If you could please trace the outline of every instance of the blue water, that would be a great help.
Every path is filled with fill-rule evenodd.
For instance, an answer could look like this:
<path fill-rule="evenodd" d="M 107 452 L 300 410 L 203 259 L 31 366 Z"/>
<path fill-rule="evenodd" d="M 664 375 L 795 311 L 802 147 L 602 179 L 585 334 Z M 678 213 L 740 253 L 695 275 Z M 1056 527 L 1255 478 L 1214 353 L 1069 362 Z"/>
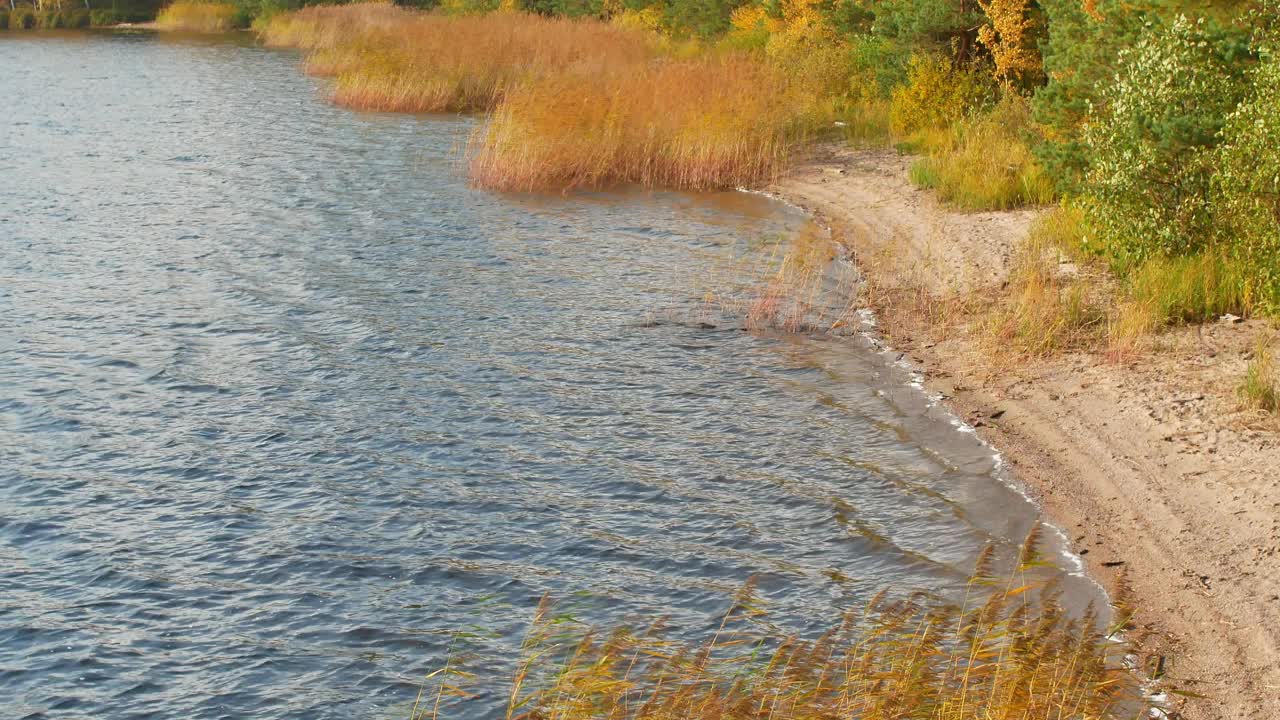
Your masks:
<path fill-rule="evenodd" d="M 473 119 L 355 114 L 325 104 L 322 86 L 296 72 L 296 57 L 238 41 L 104 34 L 41 36 L 0 36 L 0 97 L 7 99 L 0 142 L 0 718 L 403 718 L 424 673 L 439 665 L 456 630 L 475 629 L 474 649 L 510 656 L 540 595 L 551 591 L 584 619 L 605 624 L 669 615 L 674 634 L 694 637 L 717 622 L 730 594 L 754 574 L 779 626 L 808 633 L 885 587 L 955 592 L 985 542 L 1010 549 L 1036 521 L 1036 509 L 1006 485 L 992 453 L 952 422 L 865 340 L 747 330 L 733 311 L 707 305 L 708 292 L 741 292 L 746 281 L 723 269 L 808 222 L 799 213 L 764 198 L 735 194 L 618 193 L 555 197 L 501 196 L 468 188 L 457 158 Z M 467 718 L 493 714 L 483 697 L 460 711 Z"/>

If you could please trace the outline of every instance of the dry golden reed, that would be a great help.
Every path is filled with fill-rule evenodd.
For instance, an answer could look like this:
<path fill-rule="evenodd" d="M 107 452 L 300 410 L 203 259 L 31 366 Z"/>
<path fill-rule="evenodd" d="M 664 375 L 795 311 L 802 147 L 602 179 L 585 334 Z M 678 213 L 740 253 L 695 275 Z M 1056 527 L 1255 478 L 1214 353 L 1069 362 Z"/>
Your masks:
<path fill-rule="evenodd" d="M 156 26 L 164 30 L 209 33 L 225 32 L 236 28 L 237 10 L 234 4 L 193 0 L 179 0 L 161 10 L 156 19 Z"/>
<path fill-rule="evenodd" d="M 737 596 L 713 636 L 697 646 L 664 639 L 661 621 L 642 632 L 566 631 L 545 599 L 538 609 L 506 696 L 508 720 L 981 720 L 1111 720 L 1146 717 L 1150 706 L 1132 662 L 1131 648 L 1116 635 L 1127 623 L 1127 602 L 1122 595 L 1115 613 L 1121 620 L 1104 630 L 1092 609 L 1075 619 L 1061 608 L 1053 582 L 1033 580 L 1035 568 L 1045 564 L 1034 549 L 1035 536 L 1021 554 L 1016 571 L 1004 578 L 994 576 L 991 551 L 983 552 L 962 606 L 947 605 L 923 594 L 895 600 L 875 598 L 865 610 L 844 614 L 826 633 L 811 641 L 780 633 L 765 621 L 763 606 L 749 585 Z M 414 720 L 433 719 L 476 700 L 465 688 L 473 675 L 452 660 L 429 678 L 436 684 L 433 692 L 423 691 L 412 713 Z"/>
<path fill-rule="evenodd" d="M 472 139 L 470 166 L 473 180 L 481 187 L 519 191 L 626 184 L 696 189 L 722 188 L 763 183 L 776 176 L 810 124 L 809 101 L 776 70 L 752 56 L 725 54 L 683 59 L 664 59 L 641 65 L 607 67 L 592 73 L 567 73 L 535 79 L 514 89 Z"/>
<path fill-rule="evenodd" d="M 626 184 L 699 189 L 759 184 L 775 176 L 803 136 L 822 118 L 822 103 L 800 78 L 791 78 L 755 55 L 713 52 L 687 58 L 649 30 L 632 25 L 508 12 L 454 17 L 430 14 L 369 2 L 341 7 L 314 7 L 274 17 L 263 30 L 264 43 L 304 49 L 307 72 L 333 77 L 333 101 L 356 109 L 414 112 L 493 112 L 470 142 L 469 163 L 474 183 L 489 189 L 523 191 Z"/>
<path fill-rule="evenodd" d="M 376 2 L 345 6 L 313 7 L 273 18 L 262 31 L 267 45 L 296 47 L 308 51 L 306 68 L 309 73 L 334 77 L 334 102 L 355 109 L 410 112 L 475 112 L 493 109 L 513 86 L 550 74 L 591 75 L 607 67 L 641 65 L 658 51 L 656 38 L 645 32 L 589 20 L 556 19 L 517 13 L 450 17 L 419 12 Z"/>

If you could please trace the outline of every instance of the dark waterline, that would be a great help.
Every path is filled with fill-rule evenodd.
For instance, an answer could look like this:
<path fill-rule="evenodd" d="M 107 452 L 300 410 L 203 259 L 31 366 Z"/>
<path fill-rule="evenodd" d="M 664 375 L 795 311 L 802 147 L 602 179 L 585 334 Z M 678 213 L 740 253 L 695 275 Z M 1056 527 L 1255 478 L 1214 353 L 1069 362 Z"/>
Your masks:
<path fill-rule="evenodd" d="M 736 285 L 724 261 L 807 221 L 768 199 L 738 194 L 599 194 L 566 198 L 504 197 L 469 189 L 457 171 L 457 150 L 472 120 L 355 114 L 327 106 L 291 55 L 254 48 L 248 40 L 192 40 L 146 34 L 0 37 L 0 93 L 7 105 L 0 155 L 0 717 L 403 718 L 422 675 L 440 662 L 454 630 L 483 628 L 482 648 L 511 651 L 542 592 L 568 597 L 576 614 L 601 623 L 668 614 L 676 632 L 695 634 L 715 624 L 730 593 L 755 574 L 779 625 L 808 633 L 885 587 L 954 593 L 985 542 L 1010 550 L 1037 521 L 1034 508 L 1005 484 L 994 455 L 907 382 L 910 377 L 864 341 L 751 333 L 701 304 L 706 292 Z"/>

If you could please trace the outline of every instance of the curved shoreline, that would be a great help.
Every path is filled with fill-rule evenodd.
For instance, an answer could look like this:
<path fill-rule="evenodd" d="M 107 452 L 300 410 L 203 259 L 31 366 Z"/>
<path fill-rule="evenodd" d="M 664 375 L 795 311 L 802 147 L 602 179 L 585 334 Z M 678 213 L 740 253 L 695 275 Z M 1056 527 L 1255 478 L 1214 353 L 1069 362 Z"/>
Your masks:
<path fill-rule="evenodd" d="M 1113 592 L 1122 572 L 1135 593 L 1138 627 L 1151 634 L 1146 649 L 1158 658 L 1173 687 L 1209 698 L 1174 701 L 1173 710 L 1187 720 L 1270 720 L 1280 706 L 1280 435 L 1252 425 L 1237 411 L 1233 391 L 1260 323 L 1224 324 L 1172 331 L 1160 340 L 1169 347 L 1127 366 L 1082 353 L 1012 366 L 993 366 L 975 307 L 999 293 L 1037 211 L 962 213 L 944 208 L 906 179 L 910 160 L 892 151 L 857 151 L 827 145 L 767 189 L 828 223 L 837 240 L 851 248 L 869 283 L 867 302 L 880 320 L 881 335 L 917 367 L 928 390 L 941 396 L 955 415 L 1001 455 L 1086 562 L 1089 574 Z"/>

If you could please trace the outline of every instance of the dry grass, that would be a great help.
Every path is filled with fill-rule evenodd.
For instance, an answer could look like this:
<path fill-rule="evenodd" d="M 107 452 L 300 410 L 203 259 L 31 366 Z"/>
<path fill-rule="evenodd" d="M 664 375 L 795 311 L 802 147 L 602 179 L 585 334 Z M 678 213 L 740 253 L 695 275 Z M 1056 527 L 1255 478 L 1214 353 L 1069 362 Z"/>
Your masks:
<path fill-rule="evenodd" d="M 1064 205 L 1051 210 L 1038 220 L 1021 250 L 1005 292 L 997 299 L 984 324 L 991 351 L 1000 355 L 1039 358 L 1073 350 L 1101 352 L 1110 361 L 1129 361 L 1150 350 L 1154 336 L 1173 325 L 1209 321 L 1227 313 L 1248 317 L 1256 308 L 1241 263 L 1211 252 L 1189 256 L 1151 259 L 1130 269 L 1125 276 L 1115 277 L 1100 258 L 1086 252 L 1087 221 L 1080 210 Z"/>
<path fill-rule="evenodd" d="M 690 52 L 662 41 L 651 31 L 621 24 L 503 12 L 479 16 L 446 17 L 369 3 L 340 7 L 314 7 L 274 17 L 262 31 L 268 45 L 297 47 L 307 51 L 306 67 L 310 73 L 332 76 L 334 102 L 357 109 L 417 112 L 493 112 L 470 142 L 471 177 L 482 188 L 522 191 L 627 184 L 702 189 L 756 184 L 772 179 L 810 128 L 827 119 L 827 108 L 804 78 L 791 78 L 755 55 Z"/>
<path fill-rule="evenodd" d="M 209 2 L 198 0 L 178 0 L 162 10 L 157 17 L 156 26 L 165 30 L 191 32 L 210 33 L 227 32 L 237 27 L 238 9 L 231 3 Z"/>
<path fill-rule="evenodd" d="M 592 76 L 608 68 L 641 66 L 658 52 L 656 37 L 649 33 L 594 21 L 559 19 L 516 13 L 450 17 L 419 12 L 379 3 L 363 3 L 347 6 L 318 6 L 274 17 L 261 32 L 268 45 L 296 47 L 308 51 L 306 68 L 309 73 L 334 77 L 334 99 L 339 105 L 366 110 L 417 112 L 476 112 L 494 109 L 514 87 L 547 76 Z"/>
<path fill-rule="evenodd" d="M 765 272 L 758 274 L 753 285 L 753 293 L 745 309 L 747 327 L 754 329 L 777 329 L 786 332 L 831 331 L 851 324 L 858 309 L 859 277 L 852 264 L 842 261 L 838 243 L 830 231 L 817 225 L 808 225 L 783 244 L 777 245 L 765 265 Z"/>
<path fill-rule="evenodd" d="M 1148 708 L 1138 677 L 1127 668 L 1128 647 L 1114 635 L 1126 622 L 1102 631 L 1093 610 L 1074 620 L 1060 607 L 1053 583 L 1036 580 L 1036 569 L 1044 564 L 1031 538 L 1012 573 L 1002 578 L 994 574 L 990 551 L 981 557 L 962 606 L 946 605 L 922 593 L 900 600 L 875 599 L 865 610 L 844 614 L 822 637 L 808 641 L 781 633 L 764 621 L 765 610 L 748 585 L 734 601 L 716 631 L 704 643 L 693 645 L 665 640 L 660 620 L 639 634 L 625 629 L 604 633 L 580 629 L 567 632 L 545 600 L 538 609 L 507 695 L 506 718 L 528 720 L 849 720 L 1097 720 L 1144 717 Z M 470 673 L 452 662 L 433 676 L 438 688 L 420 698 L 411 716 L 416 720 L 436 718 L 458 697 L 466 697 Z M 1129 608 L 1121 603 L 1116 616 L 1126 618 Z"/>
<path fill-rule="evenodd" d="M 1099 270 L 1086 262 L 1079 248 L 1081 218 L 1078 211 L 1060 205 L 1038 219 L 1020 251 L 1004 297 L 997 303 L 983 325 L 992 353 L 1033 358 L 1046 357 L 1064 351 L 1095 348 L 1107 326 L 1108 283 Z"/>
<path fill-rule="evenodd" d="M 754 57 L 732 54 L 605 68 L 589 74 L 567 73 L 535 79 L 515 89 L 471 140 L 471 174 L 477 185 L 492 189 L 524 191 L 623 184 L 699 189 L 721 188 L 763 183 L 776 176 L 810 125 L 805 98 L 793 90 L 782 75 Z"/>

